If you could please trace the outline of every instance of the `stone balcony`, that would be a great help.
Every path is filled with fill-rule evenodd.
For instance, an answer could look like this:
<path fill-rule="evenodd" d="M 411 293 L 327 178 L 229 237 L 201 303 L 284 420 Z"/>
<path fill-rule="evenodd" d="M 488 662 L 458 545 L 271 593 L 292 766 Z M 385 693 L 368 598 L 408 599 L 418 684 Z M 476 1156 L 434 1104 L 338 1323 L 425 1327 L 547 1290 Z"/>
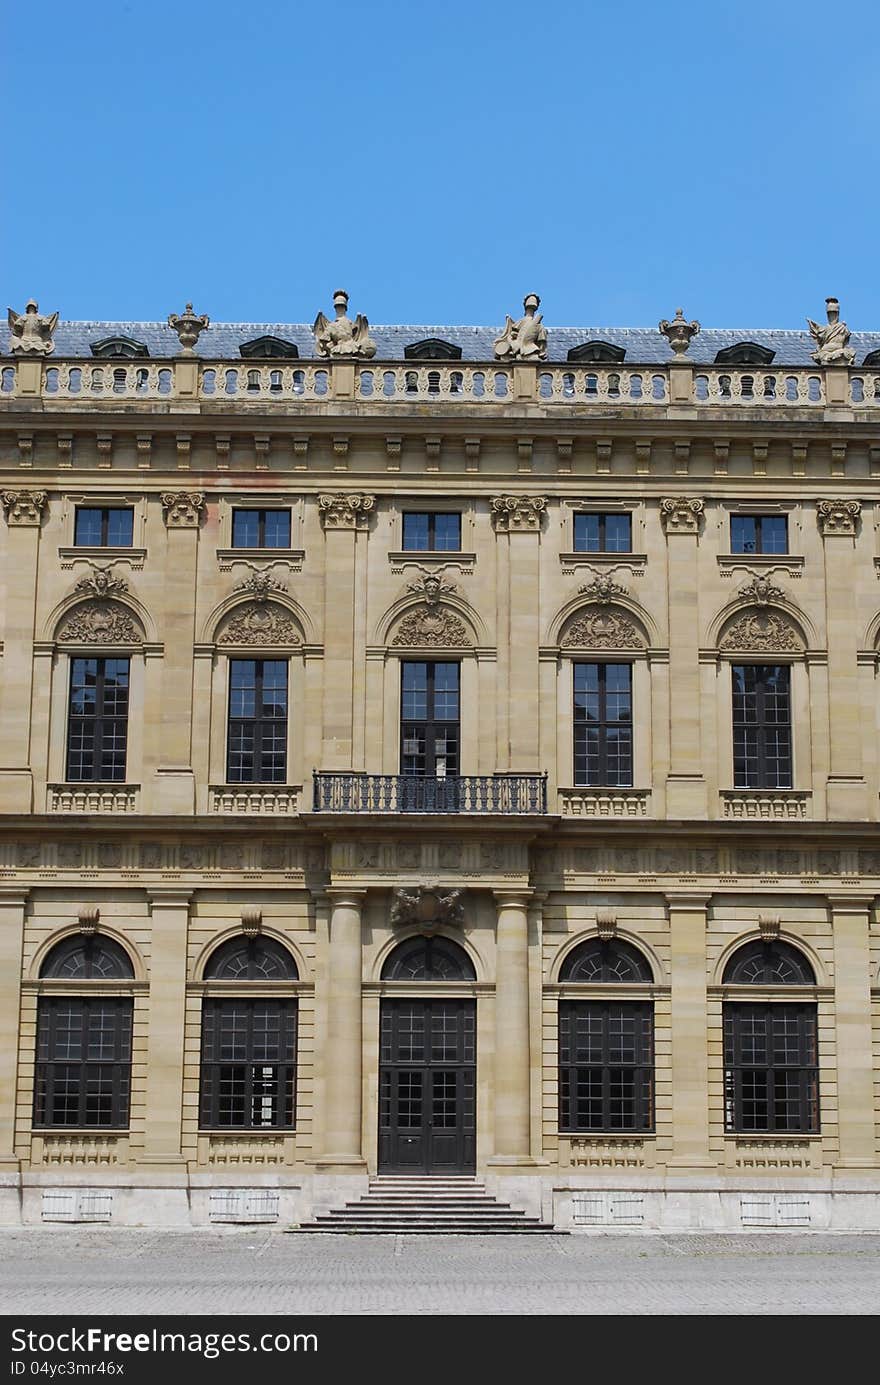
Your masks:
<path fill-rule="evenodd" d="M 720 795 L 723 817 L 727 819 L 758 820 L 803 820 L 811 816 L 812 792 L 790 789 L 738 789 L 734 790 L 722 790 Z"/>
<path fill-rule="evenodd" d="M 579 788 L 561 788 L 558 792 L 560 814 L 565 817 L 608 818 L 645 818 L 651 815 L 651 790 L 619 788 Z"/>
<path fill-rule="evenodd" d="M 230 815 L 286 816 L 300 813 L 302 805 L 302 786 L 259 783 L 249 784 L 213 785 L 209 786 L 209 808 L 211 813 Z"/>
<path fill-rule="evenodd" d="M 319 813 L 422 814 L 474 814 L 478 815 L 545 814 L 547 810 L 546 775 L 512 774 L 437 777 L 429 776 L 377 775 L 361 773 L 339 772 L 335 773 L 314 773 L 314 811 Z"/>
<path fill-rule="evenodd" d="M 139 811 L 140 786 L 136 784 L 112 783 L 49 783 L 47 787 L 47 812 L 92 815 L 132 814 Z"/>

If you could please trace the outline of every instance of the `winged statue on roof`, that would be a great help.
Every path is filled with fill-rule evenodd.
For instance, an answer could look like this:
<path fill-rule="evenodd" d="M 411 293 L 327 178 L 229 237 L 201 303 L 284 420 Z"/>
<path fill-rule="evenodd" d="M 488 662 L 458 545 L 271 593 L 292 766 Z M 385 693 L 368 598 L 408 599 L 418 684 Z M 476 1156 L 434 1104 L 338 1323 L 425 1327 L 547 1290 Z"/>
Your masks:
<path fill-rule="evenodd" d="M 14 354 L 42 356 L 50 354 L 54 349 L 53 337 L 60 316 L 57 311 L 50 315 L 40 315 L 36 301 L 32 299 L 27 302 L 24 314 L 17 314 L 14 309 L 8 307 L 8 322 L 10 330 L 10 351 Z"/>
<path fill-rule="evenodd" d="M 358 314 L 353 323 L 347 315 L 348 295 L 344 290 L 337 290 L 333 296 L 336 319 L 330 320 L 320 311 L 313 326 L 318 354 L 323 356 L 342 358 L 349 357 L 372 358 L 376 353 L 376 343 L 369 337 L 369 322 L 363 314 Z"/>
<path fill-rule="evenodd" d="M 515 321 L 507 314 L 504 331 L 494 342 L 494 352 L 497 359 L 523 360 L 534 359 L 545 359 L 547 354 L 548 333 L 542 322 L 542 315 L 536 313 L 541 300 L 537 294 L 528 294 L 523 301 L 525 316 Z"/>

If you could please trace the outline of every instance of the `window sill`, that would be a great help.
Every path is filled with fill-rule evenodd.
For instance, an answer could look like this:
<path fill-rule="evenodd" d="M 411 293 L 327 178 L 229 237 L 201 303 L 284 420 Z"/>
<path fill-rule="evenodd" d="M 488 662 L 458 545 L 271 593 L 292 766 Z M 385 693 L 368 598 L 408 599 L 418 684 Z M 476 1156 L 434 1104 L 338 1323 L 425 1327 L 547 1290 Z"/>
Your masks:
<path fill-rule="evenodd" d="M 244 782 L 209 786 L 209 810 L 213 813 L 236 815 L 240 814 L 275 815 L 296 814 L 300 812 L 303 786 L 299 784 L 288 785 L 268 782 Z"/>
<path fill-rule="evenodd" d="M 65 570 L 70 569 L 76 560 L 92 562 L 104 559 L 116 562 L 126 559 L 133 570 L 142 570 L 147 554 L 147 549 L 143 547 L 125 546 L 74 546 L 72 547 L 59 547 L 58 552 L 61 568 Z"/>
<path fill-rule="evenodd" d="M 140 791 L 140 785 L 116 781 L 66 781 L 47 784 L 46 811 L 50 813 L 102 814 L 133 813 L 138 811 Z"/>
<path fill-rule="evenodd" d="M 729 819 L 771 819 L 778 820 L 805 819 L 809 817 L 812 791 L 789 788 L 779 789 L 767 788 L 763 789 L 721 789 L 720 794 L 723 817 Z"/>
<path fill-rule="evenodd" d="M 305 555 L 304 550 L 289 548 L 218 548 L 216 552 L 219 565 L 221 571 L 228 571 L 236 562 L 283 563 L 293 572 L 301 572 Z"/>
<path fill-rule="evenodd" d="M 578 786 L 570 788 L 558 788 L 559 811 L 562 816 L 628 818 L 649 816 L 651 805 L 651 789 Z"/>
<path fill-rule="evenodd" d="M 623 566 L 628 568 L 636 575 L 643 575 L 647 561 L 647 554 L 628 551 L 618 553 L 605 551 L 594 552 L 576 551 L 566 551 L 559 554 L 563 573 L 571 573 L 580 568 L 592 566 Z"/>
<path fill-rule="evenodd" d="M 782 567 L 789 570 L 794 575 L 800 576 L 805 563 L 803 555 L 785 554 L 767 554 L 729 553 L 717 555 L 717 563 L 723 575 L 728 575 L 734 569 L 754 566 L 760 568 Z"/>
<path fill-rule="evenodd" d="M 394 573 L 400 573 L 408 565 L 423 566 L 455 564 L 465 576 L 473 572 L 476 559 L 476 553 L 459 550 L 420 550 L 413 549 L 388 552 L 388 558 Z"/>

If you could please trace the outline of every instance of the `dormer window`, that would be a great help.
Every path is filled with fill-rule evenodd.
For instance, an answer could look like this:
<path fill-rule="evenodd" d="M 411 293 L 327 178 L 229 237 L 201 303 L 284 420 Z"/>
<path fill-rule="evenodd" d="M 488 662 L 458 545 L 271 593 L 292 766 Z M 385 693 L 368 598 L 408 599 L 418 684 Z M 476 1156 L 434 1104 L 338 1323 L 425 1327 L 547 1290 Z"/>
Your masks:
<path fill-rule="evenodd" d="M 718 351 L 715 357 L 715 363 L 722 365 L 734 365 L 767 366 L 771 364 L 775 356 L 776 352 L 754 342 L 744 341 Z"/>
<path fill-rule="evenodd" d="M 614 344 L 603 340 L 591 340 L 571 348 L 568 353 L 567 358 L 570 362 L 585 363 L 618 364 L 624 360 L 626 353 L 625 349 Z"/>
<path fill-rule="evenodd" d="M 863 364 L 868 367 L 875 368 L 880 367 L 880 350 L 876 350 L 869 353 L 865 356 Z"/>
<path fill-rule="evenodd" d="M 149 350 L 146 344 L 126 336 L 112 336 L 90 343 L 91 354 L 95 357 L 102 358 L 125 358 L 129 359 L 149 357 Z"/>
<path fill-rule="evenodd" d="M 299 355 L 298 347 L 292 342 L 270 335 L 264 335 L 240 345 L 240 355 L 244 358 L 275 359 L 297 359 Z"/>
<path fill-rule="evenodd" d="M 408 360 L 461 360 L 462 352 L 461 347 L 440 339 L 430 338 L 419 342 L 408 345 L 404 348 L 404 357 Z"/>

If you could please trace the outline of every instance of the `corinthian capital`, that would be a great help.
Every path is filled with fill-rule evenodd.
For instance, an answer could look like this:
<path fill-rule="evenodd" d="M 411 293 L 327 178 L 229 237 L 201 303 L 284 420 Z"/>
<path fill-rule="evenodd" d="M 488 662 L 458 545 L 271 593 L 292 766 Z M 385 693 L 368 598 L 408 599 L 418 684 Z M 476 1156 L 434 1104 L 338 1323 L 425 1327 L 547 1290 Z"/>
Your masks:
<path fill-rule="evenodd" d="M 660 510 L 661 521 L 665 533 L 697 533 L 704 508 L 702 499 L 679 497 L 661 499 Z"/>
<path fill-rule="evenodd" d="M 526 531 L 532 530 L 537 532 L 540 528 L 541 516 L 546 511 L 547 499 L 539 496 L 533 497 L 502 495 L 491 499 L 491 513 L 493 525 L 497 532 Z"/>
<path fill-rule="evenodd" d="M 4 491 L 0 497 L 8 524 L 12 526 L 36 526 L 40 524 L 41 516 L 47 500 L 47 493 L 43 491 L 24 490 Z"/>
<path fill-rule="evenodd" d="M 161 499 L 166 527 L 171 528 L 185 527 L 194 528 L 198 527 L 205 502 L 204 493 L 186 492 L 162 492 Z"/>
<path fill-rule="evenodd" d="M 375 496 L 366 494 L 356 493 L 351 494 L 337 493 L 335 494 L 320 494 L 318 498 L 319 513 L 324 529 L 366 529 L 370 513 L 375 505 Z"/>
<path fill-rule="evenodd" d="M 856 500 L 834 499 L 824 499 L 817 502 L 817 520 L 821 536 L 846 535 L 854 535 L 861 510 L 860 502 Z"/>

